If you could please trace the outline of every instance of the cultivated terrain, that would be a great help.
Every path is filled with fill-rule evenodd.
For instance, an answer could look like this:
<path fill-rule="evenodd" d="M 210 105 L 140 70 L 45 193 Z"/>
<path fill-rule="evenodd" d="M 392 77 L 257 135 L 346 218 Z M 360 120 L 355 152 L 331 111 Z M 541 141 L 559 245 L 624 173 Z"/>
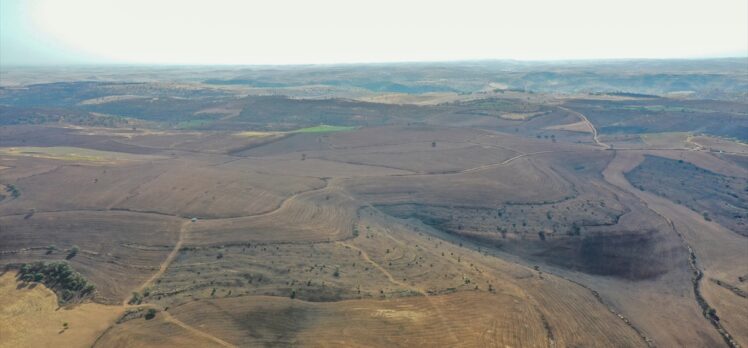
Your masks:
<path fill-rule="evenodd" d="M 748 347 L 748 69 L 743 58 L 695 61 L 629 61 L 558 63 L 478 62 L 469 63 L 275 67 L 145 67 L 13 68 L 0 75 L 0 347 L 283 346 L 648 347 Z"/>

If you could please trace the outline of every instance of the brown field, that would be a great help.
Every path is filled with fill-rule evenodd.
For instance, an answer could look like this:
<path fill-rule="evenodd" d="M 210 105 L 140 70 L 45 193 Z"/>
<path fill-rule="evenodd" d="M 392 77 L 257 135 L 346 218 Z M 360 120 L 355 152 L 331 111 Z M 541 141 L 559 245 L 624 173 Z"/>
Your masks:
<path fill-rule="evenodd" d="M 421 94 L 361 93 L 366 101 L 243 96 L 230 102 L 208 103 L 183 96 L 160 100 L 151 124 L 114 128 L 82 126 L 18 125 L 0 127 L 0 266 L 7 271 L 0 277 L 0 333 L 3 346 L 190 347 L 237 346 L 691 347 L 748 346 L 748 316 L 745 294 L 748 289 L 748 250 L 742 206 L 748 172 L 738 143 L 688 132 L 606 133 L 575 108 L 579 102 L 501 89 L 480 95 L 443 92 Z M 14 276 L 23 263 L 60 260 L 96 286 L 92 298 L 58 309 L 54 292 L 36 281 L 22 282 Z M 86 99 L 81 105 L 89 107 L 123 107 L 141 100 L 128 93 Z M 216 124 L 197 129 L 180 130 L 189 119 L 158 120 L 193 104 L 185 113 Z M 584 102 L 638 102 L 645 99 L 624 96 L 593 96 Z M 260 91 L 259 86 L 210 89 L 210 93 Z M 330 132 L 318 125 L 337 119 L 346 131 Z M 312 85 L 298 88 L 299 93 L 323 93 Z M 292 132 L 309 126 L 322 132 Z M 683 197 L 698 197 L 696 204 Z"/>
<path fill-rule="evenodd" d="M 29 262 L 35 260 L 65 260 L 68 249 L 75 245 L 80 246 L 80 253 L 67 261 L 77 270 L 97 286 L 96 302 L 107 303 L 120 303 L 125 296 L 129 296 L 131 290 L 146 279 L 159 265 L 176 243 L 179 226 L 178 220 L 167 216 L 113 211 L 106 212 L 84 211 L 69 211 L 64 212 L 11 215 L 0 217 L 2 226 L 3 248 L 0 258 L 4 264 L 12 263 Z M 55 246 L 58 250 L 48 253 L 47 246 Z"/>

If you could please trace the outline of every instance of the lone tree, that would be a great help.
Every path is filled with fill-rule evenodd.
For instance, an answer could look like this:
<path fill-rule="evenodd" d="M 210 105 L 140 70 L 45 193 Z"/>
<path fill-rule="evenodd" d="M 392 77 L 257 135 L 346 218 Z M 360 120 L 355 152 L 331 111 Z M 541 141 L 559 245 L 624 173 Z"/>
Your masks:
<path fill-rule="evenodd" d="M 69 259 L 70 259 L 76 256 L 80 250 L 80 249 L 77 245 L 73 245 L 69 251 L 69 252 L 66 258 Z"/>
<path fill-rule="evenodd" d="M 153 319 L 156 315 L 157 312 L 156 309 L 152 308 L 149 308 L 146 313 L 145 315 L 145 319 L 148 320 L 149 320 Z"/>
<path fill-rule="evenodd" d="M 128 302 L 128 304 L 138 304 L 142 303 L 143 297 L 139 292 L 133 292 L 132 295 L 131 299 Z"/>
<path fill-rule="evenodd" d="M 708 221 L 712 221 L 711 217 L 710 217 L 708 212 L 703 212 L 703 216 L 704 220 Z"/>

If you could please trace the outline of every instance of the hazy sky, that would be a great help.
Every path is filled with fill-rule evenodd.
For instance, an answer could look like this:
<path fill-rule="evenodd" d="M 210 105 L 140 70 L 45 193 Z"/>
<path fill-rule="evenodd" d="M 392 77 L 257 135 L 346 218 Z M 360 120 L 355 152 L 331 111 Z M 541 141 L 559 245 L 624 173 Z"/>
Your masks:
<path fill-rule="evenodd" d="M 556 59 L 645 58 L 748 56 L 748 0 L 628 0 L 624 1 L 548 0 L 483 1 L 479 0 L 440 1 L 436 0 L 270 0 L 262 1 L 218 0 L 202 1 L 180 0 L 0 0 L 0 65 L 86 63 L 237 64 L 281 64 L 495 59 L 550 60 Z"/>

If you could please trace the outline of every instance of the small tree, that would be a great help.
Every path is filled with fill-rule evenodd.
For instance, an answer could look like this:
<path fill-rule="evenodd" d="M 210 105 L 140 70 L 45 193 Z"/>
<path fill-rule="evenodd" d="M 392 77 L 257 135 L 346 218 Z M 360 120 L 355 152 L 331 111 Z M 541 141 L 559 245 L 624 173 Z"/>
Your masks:
<path fill-rule="evenodd" d="M 707 311 L 707 316 L 713 320 L 718 321 L 720 320 L 715 309 L 713 308 L 709 308 Z"/>
<path fill-rule="evenodd" d="M 68 256 L 67 254 L 67 259 L 70 259 L 76 256 L 80 250 L 80 249 L 77 245 L 73 245 L 69 251 Z"/>
<path fill-rule="evenodd" d="M 149 308 L 146 313 L 145 315 L 145 319 L 148 320 L 149 320 L 153 319 L 156 315 L 157 312 L 156 309 L 152 308 Z"/>
<path fill-rule="evenodd" d="M 132 304 L 140 304 L 142 301 L 142 295 L 138 292 L 133 292 L 130 301 L 127 303 Z"/>
<path fill-rule="evenodd" d="M 709 215 L 708 212 L 703 212 L 703 216 L 704 220 L 708 221 L 712 221 L 712 220 Z"/>

